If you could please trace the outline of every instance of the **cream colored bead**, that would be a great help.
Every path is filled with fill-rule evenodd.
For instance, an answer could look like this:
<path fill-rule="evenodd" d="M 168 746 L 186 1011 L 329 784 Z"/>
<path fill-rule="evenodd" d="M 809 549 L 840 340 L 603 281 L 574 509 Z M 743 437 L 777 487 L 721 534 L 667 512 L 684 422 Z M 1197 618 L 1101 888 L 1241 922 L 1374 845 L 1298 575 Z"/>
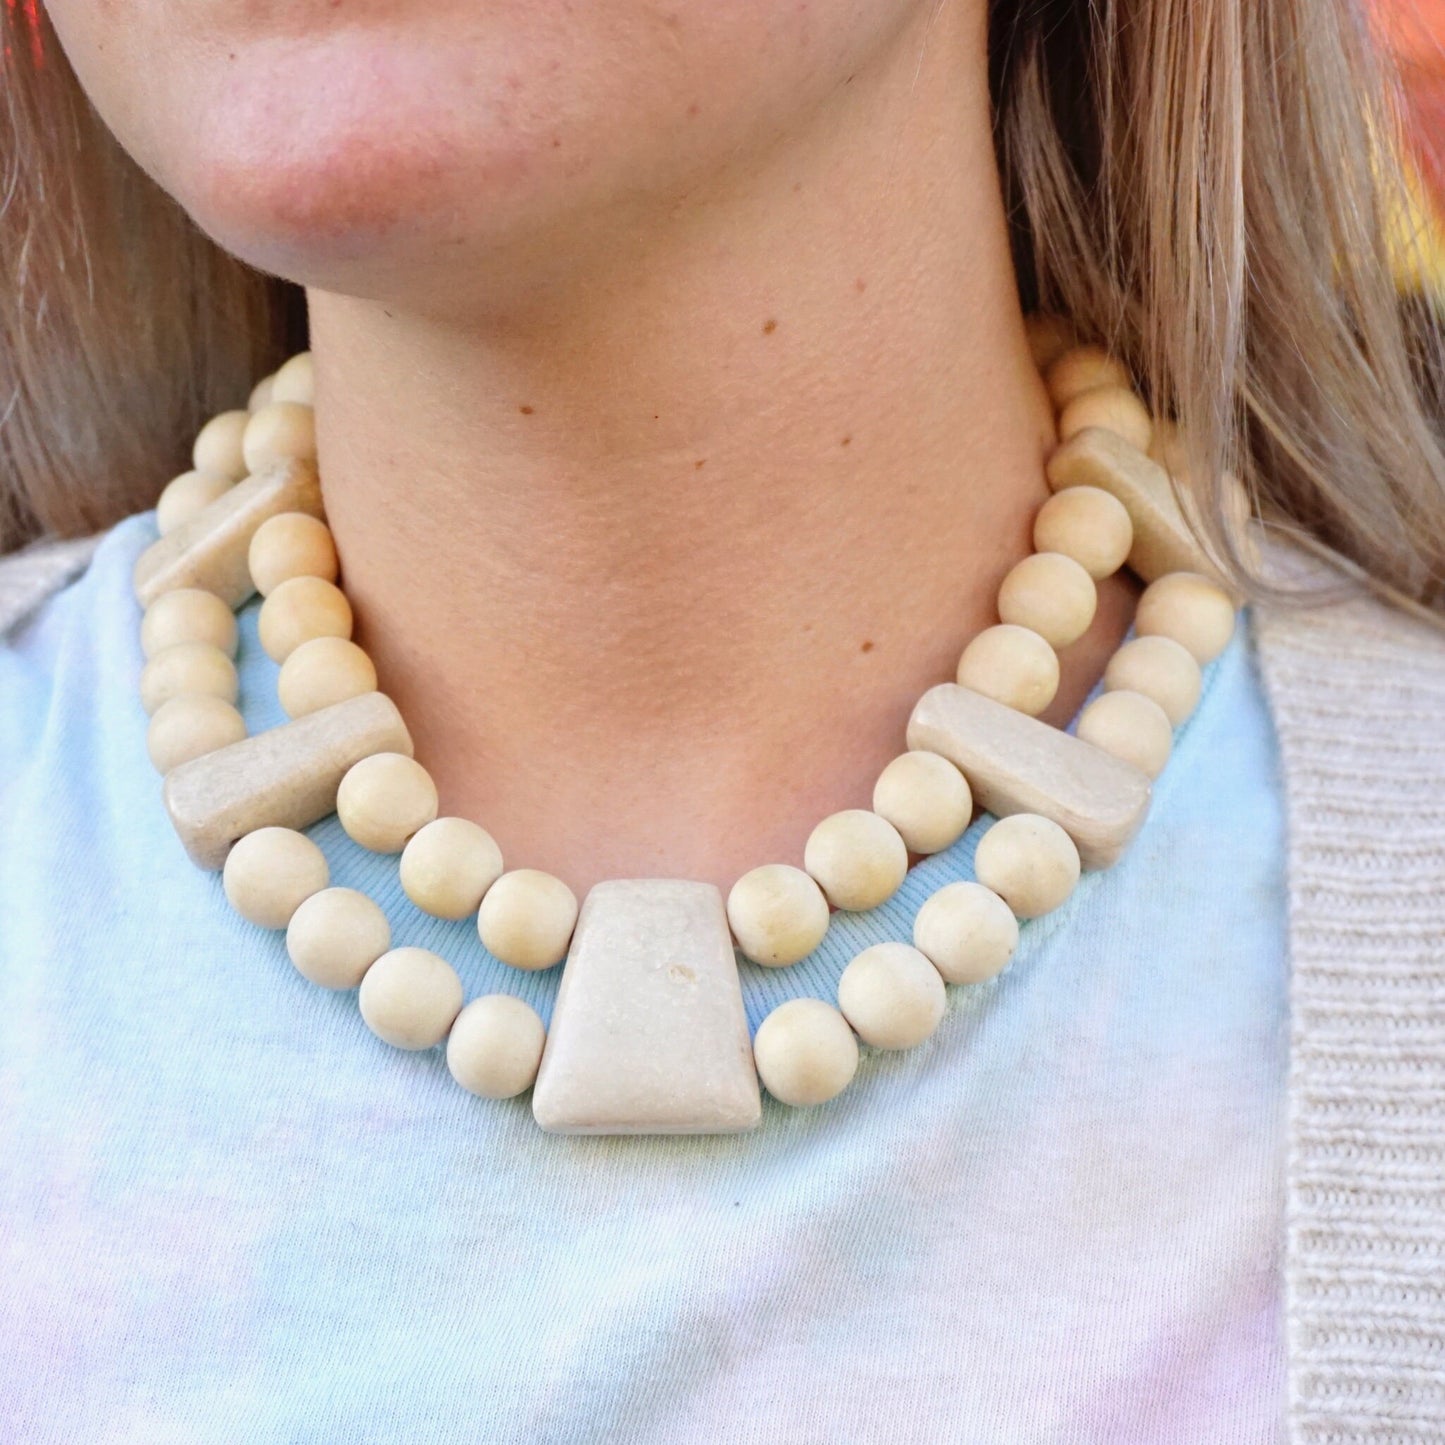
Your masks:
<path fill-rule="evenodd" d="M 218 475 L 236 483 L 253 469 L 247 466 L 244 455 L 243 438 L 250 417 L 248 411 L 228 410 L 210 419 L 198 432 L 193 446 L 192 460 L 195 471 Z"/>
<path fill-rule="evenodd" d="M 1136 394 L 1126 386 L 1101 386 L 1076 395 L 1064 408 L 1058 420 L 1058 434 L 1061 440 L 1067 440 L 1088 427 L 1102 427 L 1121 437 L 1142 452 L 1147 452 L 1153 437 L 1153 419 L 1148 409 Z"/>
<path fill-rule="evenodd" d="M 443 1040 L 462 1008 L 463 992 L 461 981 L 449 963 L 431 951 L 416 947 L 400 947 L 383 954 L 366 972 L 361 981 L 358 997 L 360 1012 L 367 1026 L 383 1041 L 401 1049 L 416 1050 L 428 1049 Z"/>
<path fill-rule="evenodd" d="M 344 594 L 332 583 L 317 577 L 299 576 L 280 583 L 262 604 L 258 618 L 258 634 L 264 649 L 273 660 L 282 663 L 304 642 L 323 636 L 350 638 L 353 627 L 352 609 Z"/>
<path fill-rule="evenodd" d="M 248 400 L 248 411 L 253 412 L 268 404 L 273 398 L 273 391 L 275 374 L 273 373 L 259 380 L 251 391 Z"/>
<path fill-rule="evenodd" d="M 928 958 L 946 982 L 956 984 L 975 984 L 996 976 L 1009 963 L 1020 938 L 1017 918 L 1007 904 L 990 889 L 974 881 L 959 881 L 940 888 L 925 901 L 915 917 L 913 937 L 915 947 Z"/>
<path fill-rule="evenodd" d="M 484 947 L 503 963 L 523 970 L 534 971 L 552 967 L 565 957 L 579 910 L 574 893 L 559 879 L 537 869 L 519 869 L 501 874 L 484 895 L 478 913 L 478 932 Z"/>
<path fill-rule="evenodd" d="M 783 1103 L 795 1107 L 810 1107 L 829 1101 L 844 1090 L 856 1074 L 859 1054 L 856 1037 L 841 1013 L 830 1005 L 815 998 L 796 998 L 777 1007 L 762 1021 L 753 1043 L 754 1057 L 760 1079 L 771 1095 Z"/>
<path fill-rule="evenodd" d="M 245 722 L 233 704 L 221 698 L 200 694 L 182 694 L 162 703 L 151 718 L 147 732 L 147 750 L 153 764 L 162 775 L 185 763 L 244 739 L 246 735 Z"/>
<path fill-rule="evenodd" d="M 973 802 L 968 782 L 954 765 L 935 753 L 913 749 L 894 758 L 881 773 L 873 790 L 873 810 L 896 828 L 910 852 L 930 855 L 949 847 L 964 832 L 971 817 Z"/>
<path fill-rule="evenodd" d="M 314 416 L 311 407 L 297 402 L 272 401 L 248 416 L 243 438 L 243 454 L 247 471 L 254 473 L 271 463 L 285 459 L 315 460 L 316 454 Z"/>
<path fill-rule="evenodd" d="M 504 871 L 502 852 L 492 836 L 473 821 L 457 817 L 440 817 L 426 824 L 408 841 L 400 858 L 399 873 L 401 885 L 411 902 L 430 915 L 455 921 L 476 912 L 485 894 Z"/>
<path fill-rule="evenodd" d="M 883 1049 L 909 1049 L 931 1036 L 943 1016 L 946 1000 L 944 981 L 930 960 L 919 950 L 902 942 L 884 942 L 862 950 L 845 968 L 838 982 L 838 1006 L 848 1023 L 864 1042 Z"/>
<path fill-rule="evenodd" d="M 1041 636 L 1030 628 L 1010 623 L 1004 623 L 987 628 L 972 639 L 961 655 L 957 671 L 957 683 L 1027 715 L 1036 717 L 1054 701 L 1060 681 L 1060 664 L 1054 648 Z"/>
<path fill-rule="evenodd" d="M 215 646 L 201 642 L 183 642 L 163 649 L 150 658 L 141 673 L 139 687 L 142 704 L 147 714 L 154 714 L 163 703 L 185 694 L 202 694 L 235 703 L 239 690 L 237 673 L 231 658 Z"/>
<path fill-rule="evenodd" d="M 435 783 L 422 765 L 403 753 L 385 752 L 366 757 L 353 765 L 342 779 L 337 793 L 336 814 L 347 834 L 360 845 L 378 853 L 399 853 L 411 836 L 437 816 L 438 798 Z"/>
<path fill-rule="evenodd" d="M 1094 345 L 1084 345 L 1065 351 L 1048 366 L 1045 379 L 1048 391 L 1056 411 L 1061 412 L 1076 397 L 1096 388 L 1108 386 L 1128 387 L 1132 381 L 1127 368 L 1101 348 Z"/>
<path fill-rule="evenodd" d="M 212 593 L 197 588 L 183 588 L 160 595 L 146 610 L 141 624 L 141 644 L 144 655 L 149 658 L 162 650 L 183 642 L 209 643 L 229 655 L 235 655 L 238 635 L 235 615 L 225 602 Z"/>
<path fill-rule="evenodd" d="M 257 590 L 264 598 L 283 582 L 297 576 L 313 576 L 335 583 L 339 570 L 338 558 L 331 532 L 325 522 L 307 513 L 294 512 L 278 514 L 263 522 L 252 538 L 248 552 L 248 565 Z"/>
<path fill-rule="evenodd" d="M 273 402 L 292 402 L 314 406 L 314 371 L 312 355 L 308 350 L 293 356 L 280 366 L 273 376 L 269 400 Z"/>
<path fill-rule="evenodd" d="M 244 918 L 262 928 L 286 929 L 302 903 L 328 886 L 330 872 L 323 852 L 313 841 L 300 832 L 280 827 L 266 827 L 247 834 L 234 843 L 223 869 L 223 887 L 230 905 Z"/>
<path fill-rule="evenodd" d="M 1198 703 L 1202 687 L 1201 669 L 1187 648 L 1168 636 L 1135 637 L 1123 645 L 1111 658 L 1104 673 L 1103 684 L 1106 690 L 1126 689 L 1152 698 L 1164 711 L 1173 727 L 1177 727 L 1189 717 Z"/>
<path fill-rule="evenodd" d="M 1031 918 L 1052 911 L 1068 899 L 1080 877 L 1080 858 L 1075 844 L 1061 826 L 1039 815 L 1022 813 L 998 820 L 981 838 L 975 857 L 975 872 L 978 882 L 999 895 L 1018 917 Z"/>
<path fill-rule="evenodd" d="M 1173 745 L 1173 731 L 1169 718 L 1159 704 L 1143 694 L 1127 690 L 1103 692 L 1082 711 L 1076 730 L 1079 738 L 1137 767 L 1152 779 L 1157 777 L 1167 762 Z"/>
<path fill-rule="evenodd" d="M 739 877 L 728 894 L 726 909 L 729 923 L 740 950 L 751 960 L 769 968 L 794 964 L 818 947 L 828 930 L 830 913 L 828 902 L 817 882 L 808 873 L 790 865 L 774 863 L 758 866 Z"/>
<path fill-rule="evenodd" d="M 1025 318 L 1025 329 L 1034 365 L 1042 374 L 1060 356 L 1075 344 L 1076 338 L 1072 325 L 1063 317 L 1048 312 L 1034 312 Z"/>
<path fill-rule="evenodd" d="M 206 507 L 235 484 L 229 476 L 191 470 L 180 474 L 166 485 L 156 502 L 156 522 L 159 535 L 165 536 L 204 511 Z"/>
<path fill-rule="evenodd" d="M 1058 650 L 1081 638 L 1092 623 L 1097 603 L 1097 591 L 1092 578 L 1080 564 L 1062 553 L 1040 552 L 1023 559 L 1010 570 L 1000 587 L 997 606 L 1001 621 L 1032 629 Z"/>
<path fill-rule="evenodd" d="M 299 904 L 287 925 L 286 947 L 293 964 L 306 979 L 328 989 L 347 990 L 358 986 L 367 969 L 391 947 L 391 930 L 384 911 L 368 896 L 356 890 L 343 887 L 325 887 Z"/>
<path fill-rule="evenodd" d="M 861 809 L 847 809 L 826 817 L 814 828 L 805 845 L 804 866 L 834 906 L 855 912 L 877 907 L 895 893 L 905 877 L 908 863 L 907 849 L 896 828 L 873 811 Z"/>
<path fill-rule="evenodd" d="M 1230 642 L 1236 623 L 1234 602 L 1222 588 L 1207 578 L 1195 573 L 1180 572 L 1167 575 L 1150 584 L 1139 598 L 1134 629 L 1141 636 L 1162 636 L 1171 638 L 1186 648 L 1201 666 L 1216 658 Z"/>
<path fill-rule="evenodd" d="M 1080 486 L 1055 493 L 1041 507 L 1035 519 L 1032 542 L 1036 551 L 1060 553 L 1079 563 L 1096 582 L 1114 574 L 1123 566 L 1133 545 L 1133 529 L 1127 509 L 1116 497 L 1099 488 Z"/>
<path fill-rule="evenodd" d="M 474 1095 L 496 1099 L 511 1098 L 531 1087 L 536 1078 L 545 1042 L 545 1029 L 538 1014 L 522 1000 L 506 994 L 494 994 L 472 1000 L 461 1012 L 451 1027 L 446 1050 L 447 1065 L 455 1081 Z"/>
<path fill-rule="evenodd" d="M 367 654 L 353 642 L 340 637 L 317 637 L 301 644 L 292 651 L 281 666 L 277 683 L 278 698 L 288 717 L 296 718 L 377 689 L 376 670 Z"/>

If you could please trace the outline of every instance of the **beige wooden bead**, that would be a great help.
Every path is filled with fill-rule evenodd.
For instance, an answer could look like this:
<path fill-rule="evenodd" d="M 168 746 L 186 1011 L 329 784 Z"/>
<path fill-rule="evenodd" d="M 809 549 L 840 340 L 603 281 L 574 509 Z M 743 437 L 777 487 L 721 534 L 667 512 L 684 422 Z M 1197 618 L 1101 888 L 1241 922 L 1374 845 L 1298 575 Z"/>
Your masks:
<path fill-rule="evenodd" d="M 495 994 L 475 999 L 463 1009 L 451 1027 L 446 1048 L 447 1065 L 455 1081 L 474 1095 L 495 1099 L 512 1098 L 533 1086 L 546 1039 L 543 1023 L 535 1011 L 522 1000 L 509 995 Z"/>
<path fill-rule="evenodd" d="M 314 371 L 312 355 L 308 350 L 293 356 L 280 366 L 273 375 L 269 401 L 276 402 L 293 402 L 314 406 Z"/>
<path fill-rule="evenodd" d="M 1060 356 L 1075 344 L 1076 336 L 1072 326 L 1066 319 L 1055 314 L 1044 312 L 1035 312 L 1025 317 L 1025 329 L 1034 365 L 1042 374 Z"/>
<path fill-rule="evenodd" d="M 944 981 L 930 960 L 919 950 L 902 942 L 884 942 L 862 950 L 845 968 L 838 982 L 838 1007 L 862 1042 L 884 1049 L 908 1049 L 932 1035 L 945 1012 L 946 998 Z"/>
<path fill-rule="evenodd" d="M 728 920 L 740 950 L 751 960 L 766 967 L 784 967 L 797 962 L 818 947 L 828 930 L 830 914 L 828 902 L 818 883 L 806 872 L 790 865 L 776 863 L 762 865 L 740 875 L 728 895 L 726 907 Z"/>
<path fill-rule="evenodd" d="M 265 598 L 282 582 L 298 576 L 314 576 L 335 583 L 339 570 L 338 558 L 331 532 L 324 521 L 304 512 L 281 513 L 263 522 L 252 538 L 248 552 L 248 565 L 257 591 Z"/>
<path fill-rule="evenodd" d="M 198 432 L 193 446 L 192 461 L 196 471 L 224 477 L 233 482 L 239 481 L 254 469 L 247 466 L 244 455 L 243 438 L 250 417 L 248 412 L 241 410 L 228 410 L 210 419 Z"/>
<path fill-rule="evenodd" d="M 1020 938 L 1017 918 L 1007 904 L 990 889 L 975 881 L 959 881 L 940 888 L 925 901 L 915 916 L 913 938 L 915 947 L 929 959 L 946 983 L 975 984 L 996 976 L 1009 963 Z"/>
<path fill-rule="evenodd" d="M 312 982 L 332 990 L 345 990 L 357 987 L 369 966 L 391 947 L 391 928 L 384 912 L 368 895 L 346 887 L 326 887 L 306 898 L 295 910 L 287 926 L 286 944 L 289 956 L 300 973 Z"/>
<path fill-rule="evenodd" d="M 273 391 L 275 374 L 273 373 L 262 378 L 253 388 L 248 399 L 248 411 L 254 412 L 269 403 L 273 398 Z"/>
<path fill-rule="evenodd" d="M 369 656 L 352 641 L 337 637 L 317 637 L 301 644 L 288 655 L 280 670 L 277 683 L 278 698 L 284 711 L 293 719 L 345 700 L 377 689 L 377 675 Z"/>
<path fill-rule="evenodd" d="M 146 664 L 141 674 L 139 688 L 142 704 L 147 714 L 154 714 L 163 703 L 184 694 L 202 694 L 235 703 L 239 690 L 236 668 L 230 657 L 216 647 L 204 642 L 182 642 L 160 650 Z"/>
<path fill-rule="evenodd" d="M 478 911 L 478 933 L 485 948 L 506 965 L 529 971 L 550 968 L 565 958 L 579 909 L 574 893 L 558 878 L 536 869 L 519 869 L 503 873 L 486 892 Z"/>
<path fill-rule="evenodd" d="M 475 913 L 487 891 L 505 870 L 501 850 L 490 834 L 474 822 L 460 817 L 439 817 L 424 825 L 406 844 L 399 865 L 400 884 L 412 903 L 430 915 L 455 921 Z"/>
<path fill-rule="evenodd" d="M 183 588 L 162 594 L 146 609 L 141 626 L 141 644 L 144 655 L 149 658 L 162 650 L 183 642 L 202 642 L 211 644 L 229 655 L 235 655 L 238 633 L 235 615 L 229 606 L 213 593 L 195 588 Z"/>
<path fill-rule="evenodd" d="M 1127 690 L 1105 691 L 1089 703 L 1080 716 L 1076 730 L 1079 738 L 1135 766 L 1152 779 L 1157 777 L 1167 763 L 1173 744 L 1173 730 L 1169 718 L 1159 704 L 1143 694 Z"/>
<path fill-rule="evenodd" d="M 840 1011 L 815 998 L 796 998 L 777 1007 L 762 1021 L 753 1043 L 754 1057 L 760 1080 L 775 1099 L 793 1107 L 811 1107 L 831 1100 L 844 1090 L 856 1074 L 859 1056 L 856 1038 Z"/>
<path fill-rule="evenodd" d="M 1153 434 L 1153 418 L 1147 407 L 1128 386 L 1101 386 L 1076 395 L 1064 408 L 1058 420 L 1058 434 L 1061 440 L 1067 440 L 1088 427 L 1102 427 L 1116 434 L 1144 453 L 1149 449 Z"/>
<path fill-rule="evenodd" d="M 1018 917 L 1031 918 L 1047 913 L 1067 900 L 1081 876 L 1079 852 L 1067 833 L 1057 824 L 1037 814 L 1020 813 L 999 820 L 982 836 L 975 857 L 976 880 L 999 895 Z"/>
<path fill-rule="evenodd" d="M 177 475 L 164 487 L 156 503 L 156 525 L 160 536 L 164 537 L 205 510 L 209 505 L 234 485 L 234 481 L 228 476 L 192 470 Z"/>
<path fill-rule="evenodd" d="M 1141 636 L 1162 636 L 1171 638 L 1186 648 L 1201 666 L 1216 658 L 1229 643 L 1236 625 L 1235 605 L 1229 594 L 1208 578 L 1195 573 L 1179 572 L 1167 575 L 1150 584 L 1141 595 L 1136 613 L 1135 630 Z"/>
<path fill-rule="evenodd" d="M 256 830 L 238 839 L 228 855 L 223 871 L 224 892 L 232 907 L 245 919 L 267 929 L 286 929 L 301 903 L 328 886 L 330 869 L 320 848 L 302 833 L 287 828 L 269 827 Z"/>
<path fill-rule="evenodd" d="M 291 401 L 272 401 L 249 415 L 243 434 L 243 453 L 247 471 L 253 473 L 272 463 L 286 459 L 315 460 L 316 454 L 314 415 L 310 406 Z"/>
<path fill-rule="evenodd" d="M 905 877 L 908 864 L 906 845 L 895 827 L 870 809 L 847 809 L 826 817 L 814 828 L 805 845 L 804 866 L 834 906 L 857 912 L 877 907 L 895 893 Z"/>
<path fill-rule="evenodd" d="M 258 618 L 258 635 L 264 649 L 273 660 L 282 663 L 304 642 L 323 635 L 350 639 L 353 627 L 352 609 L 344 594 L 332 583 L 318 577 L 299 576 L 280 583 L 262 604 Z"/>
<path fill-rule="evenodd" d="M 367 1026 L 383 1041 L 401 1049 L 420 1050 L 432 1047 L 444 1039 L 462 1007 L 463 989 L 459 977 L 449 963 L 431 951 L 417 947 L 400 947 L 383 954 L 366 972 L 361 981 L 358 997 L 360 1012 Z"/>
<path fill-rule="evenodd" d="M 1164 635 L 1132 638 L 1113 655 L 1105 670 L 1103 684 L 1106 690 L 1128 689 L 1152 698 L 1164 711 L 1173 727 L 1178 727 L 1191 715 L 1201 696 L 1202 680 L 1200 667 L 1186 647 Z"/>
<path fill-rule="evenodd" d="M 1002 582 L 998 596 L 998 610 L 1001 621 L 1032 629 L 1058 650 L 1081 638 L 1092 622 L 1097 604 L 1097 591 L 1092 578 L 1080 564 L 1062 553 L 1038 552 L 1015 564 Z"/>
<path fill-rule="evenodd" d="M 1125 366 L 1097 345 L 1084 345 L 1064 351 L 1048 366 L 1045 377 L 1047 388 L 1056 411 L 1062 412 L 1074 398 L 1096 388 L 1107 386 L 1130 387 L 1131 377 Z"/>
<path fill-rule="evenodd" d="M 972 794 L 967 781 L 954 765 L 936 753 L 912 749 L 893 759 L 879 775 L 872 795 L 873 811 L 895 826 L 910 852 L 924 855 L 938 852 L 952 845 L 965 830 L 972 815 Z"/>
<path fill-rule="evenodd" d="M 183 764 L 242 740 L 247 736 L 245 722 L 234 705 L 222 698 L 199 694 L 181 694 L 161 704 L 151 717 L 147 732 L 147 750 L 152 763 L 164 775 Z"/>
<path fill-rule="evenodd" d="M 1060 664 L 1053 646 L 1031 628 L 1005 622 L 983 630 L 970 641 L 959 659 L 957 682 L 1027 716 L 1037 716 L 1053 702 L 1060 682 Z"/>
<path fill-rule="evenodd" d="M 1078 486 L 1055 493 L 1042 506 L 1036 516 L 1033 531 L 1033 544 L 1036 551 L 1061 553 L 1079 563 L 1096 582 L 1114 574 L 1124 565 L 1133 543 L 1133 527 L 1124 504 L 1110 493 L 1096 487 Z"/>
<path fill-rule="evenodd" d="M 353 765 L 342 779 L 336 797 L 336 814 L 348 836 L 365 848 L 381 853 L 399 853 L 411 836 L 437 816 L 438 792 L 429 772 L 411 757 L 399 752 L 382 752 L 363 759 Z"/>

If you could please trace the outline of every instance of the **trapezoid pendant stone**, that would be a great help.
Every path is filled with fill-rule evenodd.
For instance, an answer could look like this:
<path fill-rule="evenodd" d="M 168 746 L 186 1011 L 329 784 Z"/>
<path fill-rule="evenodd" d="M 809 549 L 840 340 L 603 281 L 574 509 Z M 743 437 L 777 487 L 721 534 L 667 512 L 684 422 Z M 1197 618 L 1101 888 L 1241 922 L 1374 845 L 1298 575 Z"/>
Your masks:
<path fill-rule="evenodd" d="M 681 880 L 611 880 L 595 885 L 585 898 L 569 950 L 533 1095 L 533 1114 L 540 1127 L 556 1133 L 620 1134 L 737 1132 L 757 1126 L 761 1116 L 760 1094 L 734 953 L 721 892 L 714 885 Z"/>

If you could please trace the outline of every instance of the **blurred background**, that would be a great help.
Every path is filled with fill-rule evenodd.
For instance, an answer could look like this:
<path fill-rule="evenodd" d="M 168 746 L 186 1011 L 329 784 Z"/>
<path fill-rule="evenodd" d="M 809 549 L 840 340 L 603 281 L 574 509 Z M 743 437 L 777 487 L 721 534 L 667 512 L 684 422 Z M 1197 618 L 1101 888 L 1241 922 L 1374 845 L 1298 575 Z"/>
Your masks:
<path fill-rule="evenodd" d="M 1369 0 L 1378 26 L 1401 71 L 1405 95 L 1403 148 L 1411 190 L 1399 219 L 1398 276 L 1402 289 L 1425 289 L 1438 298 L 1445 297 L 1445 0 Z"/>

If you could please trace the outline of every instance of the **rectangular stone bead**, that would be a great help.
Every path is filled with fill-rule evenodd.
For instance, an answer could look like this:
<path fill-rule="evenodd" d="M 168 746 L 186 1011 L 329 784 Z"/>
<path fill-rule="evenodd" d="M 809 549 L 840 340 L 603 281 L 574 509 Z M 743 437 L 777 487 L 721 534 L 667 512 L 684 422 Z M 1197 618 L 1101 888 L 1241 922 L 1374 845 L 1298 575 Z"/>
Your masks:
<path fill-rule="evenodd" d="M 999 817 L 1024 812 L 1041 814 L 1059 824 L 1076 843 L 1084 866 L 1103 869 L 1117 860 L 1147 815 L 1151 790 L 1149 778 L 1138 769 L 1073 736 L 961 686 L 941 683 L 925 693 L 916 705 L 907 729 L 908 748 L 936 752 L 951 761 L 964 773 L 980 806 Z"/>
<path fill-rule="evenodd" d="M 190 520 L 150 545 L 136 561 L 133 576 L 134 593 L 143 608 L 163 593 L 180 588 L 199 588 L 216 593 L 230 606 L 238 609 L 254 592 L 248 561 L 250 542 L 259 526 L 273 515 L 297 510 L 324 519 L 320 486 L 314 463 L 290 459 L 273 464 L 236 484 Z"/>
<path fill-rule="evenodd" d="M 201 868 L 220 870 L 234 841 L 264 825 L 303 829 L 334 811 L 341 778 L 356 761 L 379 752 L 413 753 L 413 742 L 394 703 L 382 693 L 372 692 L 342 701 L 178 766 L 166 775 L 163 791 L 165 805 L 186 852 Z"/>
<path fill-rule="evenodd" d="M 568 954 L 533 1095 L 533 1113 L 539 1125 L 550 1132 L 588 1134 L 714 1133 L 743 1131 L 759 1124 L 760 1097 L 737 969 L 722 896 L 714 885 L 680 880 L 611 880 L 595 885 L 585 899 Z"/>

